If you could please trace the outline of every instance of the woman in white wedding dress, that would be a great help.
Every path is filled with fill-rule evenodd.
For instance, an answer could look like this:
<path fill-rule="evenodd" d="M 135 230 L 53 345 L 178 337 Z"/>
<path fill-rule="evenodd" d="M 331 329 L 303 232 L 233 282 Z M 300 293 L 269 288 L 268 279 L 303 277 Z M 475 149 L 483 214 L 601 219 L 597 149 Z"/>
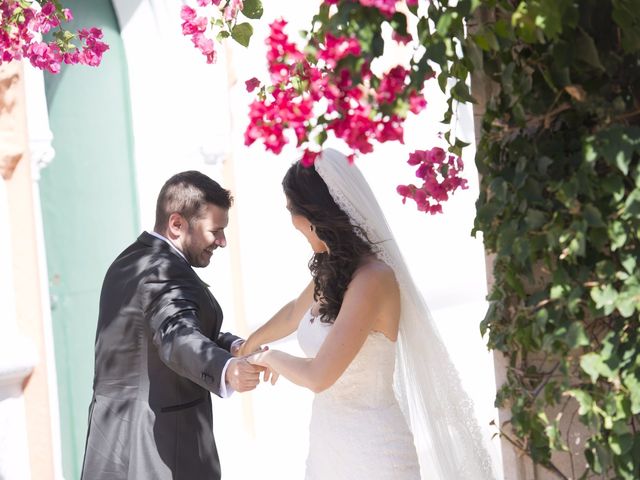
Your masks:
<path fill-rule="evenodd" d="M 289 303 L 250 336 L 242 347 L 241 354 L 247 354 L 296 331 L 301 346 L 307 358 L 299 358 L 277 350 L 266 350 L 249 357 L 250 361 L 315 392 L 311 418 L 306 480 L 348 480 L 490 479 L 492 473 L 469 403 L 422 299 L 411 278 L 376 200 L 359 170 L 336 150 L 325 150 L 313 169 L 297 162 L 289 170 L 282 182 L 293 224 L 308 240 L 314 253 L 309 265 L 313 280 L 297 298 Z"/>

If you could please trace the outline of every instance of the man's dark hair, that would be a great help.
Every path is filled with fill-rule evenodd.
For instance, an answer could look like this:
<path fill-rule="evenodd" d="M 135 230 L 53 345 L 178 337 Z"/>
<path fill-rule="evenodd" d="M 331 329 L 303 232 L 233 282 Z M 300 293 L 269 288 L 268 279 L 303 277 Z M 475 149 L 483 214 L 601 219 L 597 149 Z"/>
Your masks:
<path fill-rule="evenodd" d="M 212 204 L 228 210 L 232 205 L 233 199 L 229 191 L 223 188 L 214 180 L 198 171 L 193 170 L 175 174 L 164 184 L 158 196 L 156 210 L 155 231 L 161 231 L 166 229 L 171 213 L 180 213 L 189 223 L 198 218 L 207 204 Z"/>

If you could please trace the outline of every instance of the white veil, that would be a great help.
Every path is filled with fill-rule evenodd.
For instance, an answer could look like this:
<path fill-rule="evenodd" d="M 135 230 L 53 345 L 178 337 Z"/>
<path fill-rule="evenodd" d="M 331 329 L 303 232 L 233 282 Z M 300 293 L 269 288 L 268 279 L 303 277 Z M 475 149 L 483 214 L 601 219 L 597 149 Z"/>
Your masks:
<path fill-rule="evenodd" d="M 372 191 L 359 169 L 349 163 L 344 155 L 334 149 L 326 149 L 315 163 L 315 168 L 326 184 L 333 199 L 350 218 L 352 223 L 360 227 L 375 245 L 377 256 L 394 270 L 401 291 L 401 314 L 396 355 L 395 390 L 402 409 L 411 427 L 419 457 L 422 478 L 432 480 L 485 480 L 494 478 L 489 455 L 484 448 L 480 431 L 476 421 L 471 401 L 462 388 L 459 378 L 422 296 L 413 281 L 391 231 Z"/>

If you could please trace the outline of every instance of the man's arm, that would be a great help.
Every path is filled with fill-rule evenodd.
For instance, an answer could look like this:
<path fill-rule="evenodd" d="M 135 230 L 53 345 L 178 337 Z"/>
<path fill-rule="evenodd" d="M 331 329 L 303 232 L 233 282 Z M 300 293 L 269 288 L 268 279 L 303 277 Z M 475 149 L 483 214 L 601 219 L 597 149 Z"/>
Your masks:
<path fill-rule="evenodd" d="M 153 343 L 157 347 L 161 360 L 174 371 L 216 394 L 221 395 L 222 382 L 229 378 L 233 380 L 229 385 L 236 391 L 245 391 L 256 387 L 259 381 L 259 368 L 251 366 L 244 360 L 233 358 L 229 351 L 203 334 L 200 328 L 199 307 L 194 299 L 198 297 L 196 288 L 188 278 L 176 278 L 169 281 L 155 281 L 147 283 L 145 317 L 153 333 Z"/>
<path fill-rule="evenodd" d="M 242 338 L 237 336 L 230 333 L 220 333 L 216 341 L 219 346 L 230 352 L 233 356 L 237 356 L 240 346 L 246 341 Z"/>

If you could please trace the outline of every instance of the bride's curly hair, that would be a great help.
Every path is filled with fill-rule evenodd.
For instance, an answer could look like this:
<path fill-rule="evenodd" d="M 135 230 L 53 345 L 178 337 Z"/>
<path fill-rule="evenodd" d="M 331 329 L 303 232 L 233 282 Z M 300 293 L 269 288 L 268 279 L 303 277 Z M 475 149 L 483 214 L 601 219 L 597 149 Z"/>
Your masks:
<path fill-rule="evenodd" d="M 352 225 L 348 216 L 334 201 L 324 181 L 313 167 L 306 167 L 297 161 L 289 168 L 282 182 L 284 192 L 289 200 L 291 213 L 306 217 L 314 227 L 316 234 L 329 247 L 329 253 L 315 253 L 309 262 L 309 266 L 314 282 L 314 299 L 320 303 L 319 312 L 321 321 L 325 323 L 333 323 L 338 315 L 345 293 L 355 271 L 363 258 L 374 253 L 373 244 L 368 240 L 365 232 L 357 226 Z"/>

